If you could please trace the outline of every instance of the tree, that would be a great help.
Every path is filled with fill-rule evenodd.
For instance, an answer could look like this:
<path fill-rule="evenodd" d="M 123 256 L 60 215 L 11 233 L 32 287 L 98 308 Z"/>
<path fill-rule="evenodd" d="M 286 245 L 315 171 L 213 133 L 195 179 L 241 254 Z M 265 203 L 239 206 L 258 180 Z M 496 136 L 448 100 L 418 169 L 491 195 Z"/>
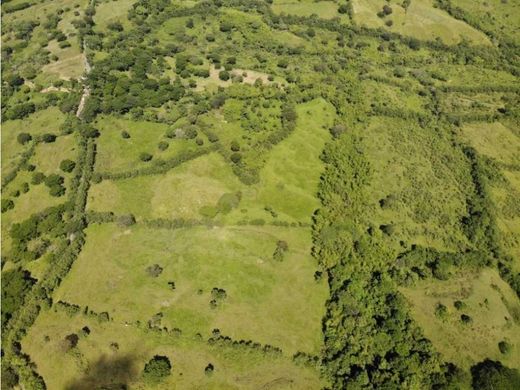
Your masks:
<path fill-rule="evenodd" d="M 192 29 L 194 26 L 194 22 L 192 18 L 190 18 L 186 23 L 186 27 L 190 29 Z"/>
<path fill-rule="evenodd" d="M 162 151 L 163 151 L 167 149 L 168 149 L 169 145 L 169 143 L 165 141 L 160 141 L 158 144 L 158 149 Z"/>
<path fill-rule="evenodd" d="M 232 22 L 224 21 L 220 23 L 220 31 L 223 32 L 228 32 L 232 30 L 233 26 Z"/>
<path fill-rule="evenodd" d="M 499 349 L 502 354 L 506 355 L 510 353 L 512 348 L 511 344 L 504 340 L 498 343 L 498 345 Z"/>
<path fill-rule="evenodd" d="M 124 139 L 128 139 L 130 138 L 130 134 L 126 131 L 124 129 L 121 133 L 122 138 Z"/>
<path fill-rule="evenodd" d="M 165 356 L 156 355 L 145 365 L 143 373 L 143 377 L 146 382 L 150 384 L 154 384 L 158 383 L 171 374 L 172 365 L 171 364 L 169 358 Z"/>
<path fill-rule="evenodd" d="M 60 169 L 64 172 L 68 173 L 72 172 L 76 165 L 77 164 L 73 161 L 69 159 L 64 159 L 66 160 L 61 161 L 60 165 Z"/>
<path fill-rule="evenodd" d="M 19 134 L 18 133 L 17 140 L 20 144 L 24 145 L 32 140 L 32 136 L 28 133 L 23 132 Z"/>
<path fill-rule="evenodd" d="M 487 359 L 475 365 L 471 368 L 472 380 L 472 387 L 476 390 L 503 390 L 520 389 L 520 374 L 518 370 L 505 367 L 498 361 L 494 361 Z"/>
<path fill-rule="evenodd" d="M 242 159 L 242 155 L 240 153 L 234 152 L 236 153 L 232 153 L 230 157 L 231 161 L 236 164 L 240 163 L 241 159 Z"/>
<path fill-rule="evenodd" d="M 213 374 L 214 368 L 213 364 L 209 363 L 205 368 L 205 373 L 207 376 L 211 376 Z"/>

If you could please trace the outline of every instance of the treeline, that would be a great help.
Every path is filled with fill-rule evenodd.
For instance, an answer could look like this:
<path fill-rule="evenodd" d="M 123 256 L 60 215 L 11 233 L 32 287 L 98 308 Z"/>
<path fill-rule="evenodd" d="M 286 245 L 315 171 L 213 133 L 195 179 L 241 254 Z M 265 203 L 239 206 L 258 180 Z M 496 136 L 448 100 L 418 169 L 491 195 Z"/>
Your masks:
<path fill-rule="evenodd" d="M 266 355 L 275 356 L 282 356 L 282 349 L 268 344 L 261 345 L 263 344 L 249 340 L 233 340 L 231 337 L 222 335 L 220 334 L 220 330 L 214 329 L 211 336 L 207 341 L 209 345 L 223 347 L 228 347 L 236 349 L 240 349 L 244 351 L 256 351 Z"/>
<path fill-rule="evenodd" d="M 183 150 L 177 155 L 167 160 L 162 160 L 158 159 L 154 160 L 153 165 L 148 167 L 140 168 L 131 171 L 121 172 L 96 172 L 94 175 L 94 181 L 98 182 L 102 180 L 118 180 L 132 178 L 139 176 L 153 175 L 165 173 L 183 163 L 209 153 L 217 148 L 213 146 L 209 146 L 193 150 Z"/>

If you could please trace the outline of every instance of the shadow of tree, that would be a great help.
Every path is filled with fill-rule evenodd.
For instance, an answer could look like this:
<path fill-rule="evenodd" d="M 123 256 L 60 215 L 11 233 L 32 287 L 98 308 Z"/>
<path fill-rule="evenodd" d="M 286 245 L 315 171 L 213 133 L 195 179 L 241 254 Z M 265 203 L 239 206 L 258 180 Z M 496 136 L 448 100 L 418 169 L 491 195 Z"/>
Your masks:
<path fill-rule="evenodd" d="M 129 355 L 109 357 L 104 355 L 90 366 L 84 376 L 74 380 L 65 387 L 66 390 L 122 390 L 127 389 L 130 382 L 135 379 L 138 374 L 138 370 L 135 357 Z"/>

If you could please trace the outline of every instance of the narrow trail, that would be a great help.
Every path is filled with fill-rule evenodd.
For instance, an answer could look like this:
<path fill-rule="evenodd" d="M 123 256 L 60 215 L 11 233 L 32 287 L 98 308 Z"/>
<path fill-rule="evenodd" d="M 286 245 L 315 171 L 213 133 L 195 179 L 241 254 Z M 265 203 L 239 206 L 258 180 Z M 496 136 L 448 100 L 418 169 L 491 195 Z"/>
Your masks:
<path fill-rule="evenodd" d="M 84 85 L 83 92 L 76 114 L 77 117 L 80 118 L 82 114 L 87 100 L 90 95 L 90 90 L 89 86 L 85 83 L 86 77 L 86 76 L 82 76 L 81 79 Z M 84 43 L 83 48 L 84 58 L 85 72 L 87 76 L 90 72 L 91 70 L 91 65 L 89 64 L 88 59 L 86 54 L 86 46 Z"/>

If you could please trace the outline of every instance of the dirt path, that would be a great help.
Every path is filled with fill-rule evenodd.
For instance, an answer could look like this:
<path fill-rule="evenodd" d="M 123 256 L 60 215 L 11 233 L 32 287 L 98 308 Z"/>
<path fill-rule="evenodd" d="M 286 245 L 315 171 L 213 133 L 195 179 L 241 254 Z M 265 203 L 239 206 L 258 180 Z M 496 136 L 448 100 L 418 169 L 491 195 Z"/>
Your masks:
<path fill-rule="evenodd" d="M 76 115 L 79 119 L 80 118 L 82 114 L 87 100 L 90 95 L 90 89 L 88 85 L 84 83 L 86 78 L 84 75 L 81 79 L 84 85 L 83 93 L 77 110 Z M 91 69 L 91 67 L 88 61 L 86 54 L 84 56 L 84 63 L 86 76 L 90 73 Z M 86 53 L 86 45 L 84 45 L 83 48 L 83 52 Z"/>

